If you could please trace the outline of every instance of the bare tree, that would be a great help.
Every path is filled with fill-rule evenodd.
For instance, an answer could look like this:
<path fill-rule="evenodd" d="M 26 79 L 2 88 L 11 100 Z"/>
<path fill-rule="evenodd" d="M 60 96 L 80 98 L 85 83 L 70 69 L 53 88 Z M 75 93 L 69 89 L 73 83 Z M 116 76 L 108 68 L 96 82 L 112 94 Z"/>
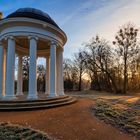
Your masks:
<path fill-rule="evenodd" d="M 112 75 L 112 68 L 113 64 L 112 66 L 113 61 L 111 60 L 113 60 L 111 48 L 108 44 L 108 42 L 104 39 L 99 38 L 99 36 L 94 37 L 96 38 L 92 38 L 91 42 L 87 44 L 86 43 L 86 48 L 88 48 L 87 52 L 86 50 L 85 52 L 87 60 L 87 64 L 90 65 L 92 65 L 94 74 L 96 72 L 98 71 L 96 70 L 100 71 L 100 72 L 103 76 L 105 73 L 107 77 L 107 81 L 109 85 L 111 80 L 111 83 L 115 92 L 117 93 L 118 91 L 118 89 L 115 81 Z"/>
<path fill-rule="evenodd" d="M 122 60 L 123 64 L 123 75 L 124 79 L 123 86 L 123 93 L 125 94 L 127 90 L 128 78 L 128 68 L 129 64 L 133 62 L 133 57 L 138 54 L 137 36 L 138 29 L 134 27 L 135 26 L 129 23 L 125 25 L 121 27 L 121 28 L 117 33 L 116 38 L 115 36 L 115 41 L 113 41 L 113 43 L 116 47 L 116 51 L 121 60 Z"/>
<path fill-rule="evenodd" d="M 45 81 L 46 77 L 45 79 L 46 75 L 46 71 L 44 67 L 44 65 L 38 65 L 37 68 L 37 90 L 40 92 L 45 92 Z"/>
<path fill-rule="evenodd" d="M 29 78 L 29 57 L 25 56 L 23 58 L 23 62 L 22 60 L 23 64 L 23 79 L 26 80 L 24 79 L 28 80 Z"/>
<path fill-rule="evenodd" d="M 79 82 L 78 83 L 79 87 L 78 85 L 78 90 L 81 91 L 82 87 L 81 88 L 82 81 L 82 77 L 85 71 L 85 61 L 84 52 L 80 50 L 79 51 L 78 53 L 75 53 L 74 58 L 74 72 L 75 70 L 78 76 L 79 81 L 78 79 Z"/>
<path fill-rule="evenodd" d="M 28 91 L 28 87 L 29 83 L 28 85 L 29 81 L 29 57 L 28 56 L 24 56 L 23 59 L 22 64 L 23 62 L 22 68 L 23 66 L 23 91 L 26 92 Z"/>
<path fill-rule="evenodd" d="M 114 41 L 112 47 L 111 45 L 108 41 L 98 36 L 94 37 L 93 37 L 91 41 L 85 44 L 84 50 L 79 50 L 79 52 L 75 53 L 73 60 L 67 59 L 64 60 L 64 78 L 65 84 L 64 84 L 66 89 L 76 89 L 81 90 L 83 85 L 85 83 L 84 81 L 82 85 L 82 77 L 85 73 L 89 75 L 91 83 L 90 82 L 91 88 L 91 89 L 100 90 L 113 91 L 116 93 L 126 93 L 127 91 L 134 90 L 139 90 L 140 88 L 140 45 L 138 45 L 138 37 L 137 39 L 138 30 L 134 25 L 130 24 L 125 24 L 127 25 L 122 26 L 118 32 L 117 33 Z"/>

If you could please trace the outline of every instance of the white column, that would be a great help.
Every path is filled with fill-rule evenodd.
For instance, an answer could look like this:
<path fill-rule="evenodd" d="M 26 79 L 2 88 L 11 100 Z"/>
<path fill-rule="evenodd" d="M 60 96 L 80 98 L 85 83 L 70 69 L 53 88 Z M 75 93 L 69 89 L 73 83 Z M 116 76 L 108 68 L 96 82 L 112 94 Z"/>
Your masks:
<path fill-rule="evenodd" d="M 61 96 L 65 95 L 64 92 L 64 87 L 63 74 L 63 50 L 61 49 L 59 50 L 58 51 L 58 64 L 57 69 L 58 73 L 57 71 L 58 77 L 57 75 L 58 79 L 57 77 L 58 91 L 58 95 Z"/>
<path fill-rule="evenodd" d="M 56 91 L 56 47 L 57 47 L 55 42 L 51 42 L 50 51 L 50 92 L 49 97 L 53 97 L 57 96 Z"/>
<path fill-rule="evenodd" d="M 14 75 L 15 69 L 15 41 L 13 37 L 9 37 L 8 40 L 8 45 L 7 58 L 6 73 L 6 93 L 4 97 L 4 99 L 9 100 L 13 100 L 11 99 L 15 98 L 14 87 L 14 81 L 15 83 L 14 79 L 15 80 L 14 76 L 16 75 Z"/>
<path fill-rule="evenodd" d="M 29 90 L 28 99 L 35 99 L 39 98 L 37 96 L 37 86 L 36 73 L 36 69 L 37 71 L 36 66 L 37 52 L 37 38 L 35 37 L 29 37 L 30 43 L 30 58 L 29 73 Z"/>
<path fill-rule="evenodd" d="M 59 48 L 57 48 L 56 53 L 56 65 L 57 69 L 56 70 L 56 87 L 57 91 L 56 91 L 58 96 L 59 96 L 58 92 L 59 88 L 59 85 L 60 83 L 58 79 L 59 73 L 59 67 L 58 69 L 59 65 L 59 53 L 58 55 L 59 51 Z"/>
<path fill-rule="evenodd" d="M 7 51 L 8 50 L 4 49 L 4 56 L 3 60 L 4 58 L 3 63 L 3 96 L 5 96 L 6 90 L 6 65 L 7 55 Z"/>
<path fill-rule="evenodd" d="M 15 95 L 23 95 L 22 89 L 23 83 L 22 69 L 22 56 L 19 55 L 18 58 L 18 69 L 17 82 L 17 94 Z"/>
<path fill-rule="evenodd" d="M 3 95 L 3 61 L 4 59 L 3 60 L 4 54 L 3 56 L 4 52 L 4 48 L 1 42 L 0 43 L 0 97 L 4 96 Z"/>
<path fill-rule="evenodd" d="M 46 81 L 45 90 L 45 94 L 48 94 L 49 96 L 50 90 L 49 91 L 50 83 L 50 60 L 49 56 L 47 57 L 46 58 Z"/>

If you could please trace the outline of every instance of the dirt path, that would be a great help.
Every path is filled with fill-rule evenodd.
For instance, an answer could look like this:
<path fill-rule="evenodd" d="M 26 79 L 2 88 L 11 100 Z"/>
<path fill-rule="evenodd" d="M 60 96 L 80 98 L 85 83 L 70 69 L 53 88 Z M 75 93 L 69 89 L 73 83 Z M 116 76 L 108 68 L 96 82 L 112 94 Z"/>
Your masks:
<path fill-rule="evenodd" d="M 113 126 L 108 125 L 101 121 L 100 121 L 94 117 L 92 113 L 90 108 L 94 103 L 92 100 L 88 99 L 79 99 L 77 103 L 70 105 L 51 109 L 41 110 L 36 111 L 20 112 L 0 112 L 0 122 L 7 121 L 12 123 L 19 124 L 25 126 L 30 126 L 33 128 L 47 132 L 50 136 L 53 136 L 61 140 L 136 140 L 128 135 L 121 132 L 117 129 L 112 127 Z"/>

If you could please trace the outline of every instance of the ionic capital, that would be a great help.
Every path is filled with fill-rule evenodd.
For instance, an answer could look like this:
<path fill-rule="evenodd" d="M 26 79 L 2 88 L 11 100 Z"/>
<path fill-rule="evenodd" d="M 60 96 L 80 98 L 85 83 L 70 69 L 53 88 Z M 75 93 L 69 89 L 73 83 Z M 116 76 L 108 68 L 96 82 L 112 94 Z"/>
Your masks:
<path fill-rule="evenodd" d="M 37 41 L 38 41 L 38 37 L 37 36 L 33 36 L 32 35 L 28 36 L 29 41 L 30 40 L 33 39 Z"/>
<path fill-rule="evenodd" d="M 6 37 L 5 36 L 5 40 L 12 39 L 10 40 L 15 40 L 14 36 L 10 35 Z"/>
<path fill-rule="evenodd" d="M 56 41 L 52 40 L 51 39 L 50 45 L 53 46 L 53 45 L 58 46 L 58 43 Z"/>

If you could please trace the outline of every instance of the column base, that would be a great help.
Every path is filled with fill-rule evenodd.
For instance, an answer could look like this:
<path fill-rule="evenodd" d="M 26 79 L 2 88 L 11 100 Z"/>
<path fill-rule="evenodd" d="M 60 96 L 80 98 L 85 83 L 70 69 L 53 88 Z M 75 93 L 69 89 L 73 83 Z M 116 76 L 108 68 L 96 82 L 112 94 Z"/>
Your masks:
<path fill-rule="evenodd" d="M 28 101 L 29 100 L 37 100 L 38 98 L 37 94 L 32 94 L 34 95 L 30 94 L 27 96 Z"/>
<path fill-rule="evenodd" d="M 53 98 L 51 97 L 57 97 L 59 96 L 55 93 L 51 93 L 47 96 L 49 97 Z"/>
<path fill-rule="evenodd" d="M 23 92 L 18 92 L 17 91 L 16 96 L 19 96 L 24 95 Z"/>
<path fill-rule="evenodd" d="M 13 100 L 18 99 L 13 95 L 5 95 L 7 96 L 3 96 L 2 99 L 3 100 Z"/>
<path fill-rule="evenodd" d="M 61 92 L 58 92 L 59 97 L 60 96 L 64 96 L 65 95 L 64 91 L 59 91 Z"/>

